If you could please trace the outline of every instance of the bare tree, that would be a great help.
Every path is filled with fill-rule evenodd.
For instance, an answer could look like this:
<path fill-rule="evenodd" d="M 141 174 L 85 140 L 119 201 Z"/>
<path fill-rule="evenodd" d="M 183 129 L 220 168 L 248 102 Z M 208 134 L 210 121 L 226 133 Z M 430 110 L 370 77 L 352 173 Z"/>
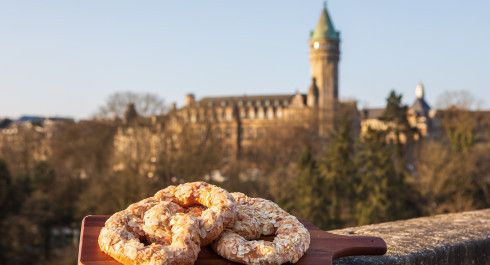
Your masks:
<path fill-rule="evenodd" d="M 415 166 L 417 169 L 417 177 L 412 180 L 412 183 L 419 194 L 421 199 L 418 203 L 424 214 L 429 215 L 470 210 L 482 207 L 484 202 L 479 196 L 481 187 L 478 186 L 478 180 L 482 174 L 479 170 L 485 170 L 482 164 L 480 168 L 475 167 L 476 160 L 481 158 L 475 153 L 465 154 L 451 151 L 447 146 L 438 142 L 426 142 L 419 150 L 417 159 Z M 484 158 L 481 162 L 489 159 Z"/>
<path fill-rule="evenodd" d="M 296 193 L 294 192 L 295 188 L 297 162 L 304 148 L 310 144 L 312 132 L 308 128 L 285 124 L 275 127 L 264 128 L 262 132 L 257 132 L 257 139 L 254 140 L 251 145 L 244 147 L 243 155 L 241 159 L 249 165 L 249 168 L 255 168 L 259 170 L 260 176 L 256 181 L 258 185 L 263 187 L 261 189 L 253 192 L 253 196 L 263 197 L 277 202 L 283 209 L 290 210 L 294 207 Z M 245 186 L 240 189 L 245 191 Z"/>
<path fill-rule="evenodd" d="M 440 122 L 441 127 L 445 130 L 447 138 L 453 151 L 464 152 L 470 151 L 471 147 L 473 147 L 475 143 L 483 141 L 486 136 L 485 130 L 488 126 L 488 122 L 483 112 L 479 110 L 481 104 L 469 92 L 463 91 L 458 92 L 446 92 L 439 97 L 438 106 L 442 108 L 437 114 Z"/>
<path fill-rule="evenodd" d="M 450 108 L 465 109 L 467 110 L 472 109 L 480 109 L 483 104 L 483 100 L 478 100 L 468 91 L 463 90 L 461 91 L 447 91 L 440 95 L 437 101 L 436 106 L 440 109 L 446 109 Z"/>
<path fill-rule="evenodd" d="M 168 109 L 163 99 L 158 96 L 159 95 L 148 93 L 120 92 L 116 92 L 108 97 L 105 105 L 99 107 L 99 110 L 93 115 L 97 118 L 111 118 L 115 117 L 119 118 L 123 118 L 125 112 L 129 104 L 134 104 L 137 114 L 141 116 L 147 117 L 153 115 L 158 115 L 166 113 Z"/>

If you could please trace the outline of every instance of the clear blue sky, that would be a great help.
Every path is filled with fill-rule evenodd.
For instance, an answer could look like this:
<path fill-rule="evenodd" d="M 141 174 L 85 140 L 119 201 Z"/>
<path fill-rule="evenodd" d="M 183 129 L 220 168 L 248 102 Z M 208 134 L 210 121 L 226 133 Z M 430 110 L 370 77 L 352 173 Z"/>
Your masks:
<path fill-rule="evenodd" d="M 24 114 L 70 116 L 77 119 L 87 118 L 103 105 L 109 95 L 118 91 L 149 92 L 182 106 L 186 92 L 192 92 L 198 97 L 224 95 L 281 94 L 299 91 L 305 93 L 311 81 L 308 53 L 308 39 L 319 18 L 324 1 L 277 0 L 273 1 L 252 0 L 248 1 L 102 1 L 98 0 L 80 1 L 19 1 L 0 1 L 0 116 L 15 118 Z M 426 89 L 426 100 L 433 106 L 444 91 L 467 90 L 476 97 L 485 101 L 485 109 L 490 107 L 490 1 L 417 0 L 407 1 L 379 0 L 329 0 L 327 6 L 336 29 L 341 31 L 340 92 L 341 99 L 357 99 L 360 107 L 383 107 L 390 89 L 403 94 L 405 104 L 413 103 L 415 86 L 421 81 Z"/>

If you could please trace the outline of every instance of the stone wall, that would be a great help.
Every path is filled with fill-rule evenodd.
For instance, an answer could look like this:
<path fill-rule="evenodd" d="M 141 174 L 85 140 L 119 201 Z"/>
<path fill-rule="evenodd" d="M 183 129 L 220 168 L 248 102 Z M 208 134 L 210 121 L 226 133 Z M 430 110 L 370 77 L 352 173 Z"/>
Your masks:
<path fill-rule="evenodd" d="M 490 209 L 425 217 L 399 221 L 328 231 L 336 234 L 376 236 L 384 239 L 387 245 L 387 253 L 382 256 L 368 256 L 346 257 L 335 260 L 333 264 L 340 265 L 354 265 L 394 264 L 399 265 L 425 264 L 429 265 L 436 264 L 479 264 L 486 265 L 490 264 Z"/>

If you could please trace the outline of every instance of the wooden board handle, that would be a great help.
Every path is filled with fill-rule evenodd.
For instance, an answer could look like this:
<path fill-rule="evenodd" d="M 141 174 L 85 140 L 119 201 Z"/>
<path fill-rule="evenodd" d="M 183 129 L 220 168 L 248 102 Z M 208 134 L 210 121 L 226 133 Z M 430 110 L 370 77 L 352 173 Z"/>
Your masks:
<path fill-rule="evenodd" d="M 370 237 L 354 236 L 350 237 L 346 236 L 343 238 L 337 238 L 336 241 L 344 247 L 334 251 L 333 259 L 335 259 L 346 256 L 361 255 L 382 255 L 386 253 L 387 246 L 383 239 L 376 237 Z M 342 242 L 345 241 L 345 243 Z"/>

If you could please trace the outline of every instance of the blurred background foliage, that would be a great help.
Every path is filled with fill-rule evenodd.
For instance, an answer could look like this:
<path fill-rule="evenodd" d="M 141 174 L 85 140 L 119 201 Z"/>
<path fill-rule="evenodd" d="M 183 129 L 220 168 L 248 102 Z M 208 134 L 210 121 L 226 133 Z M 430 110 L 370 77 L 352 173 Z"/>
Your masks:
<path fill-rule="evenodd" d="M 388 133 L 411 135 L 416 133 L 407 123 L 405 116 L 406 106 L 401 104 L 401 96 L 393 92 L 387 97 L 387 106 L 382 118 L 394 123 L 393 132 L 369 130 L 362 136 L 352 128 L 352 120 L 347 116 L 340 119 L 337 132 L 326 139 L 318 139 L 314 132 L 304 128 L 290 127 L 276 127 L 269 130 L 252 145 L 242 150 L 242 155 L 230 159 L 228 154 L 223 153 L 223 143 L 210 129 L 198 134 L 186 128 L 179 135 L 179 148 L 160 156 L 155 165 L 155 173 L 151 177 L 140 174 L 141 161 L 131 156 L 123 157 L 126 167 L 122 170 L 113 170 L 114 138 L 119 126 L 117 122 L 99 119 L 65 124 L 49 142 L 52 151 L 45 161 L 35 161 L 30 151 L 39 139 L 32 135 L 24 138 L 20 147 L 4 146 L 0 152 L 0 264 L 76 264 L 81 221 L 85 215 L 110 214 L 126 208 L 129 204 L 150 196 L 166 186 L 183 182 L 202 180 L 215 169 L 222 169 L 225 180 L 216 184 L 232 191 L 241 191 L 253 197 L 262 197 L 273 200 L 286 210 L 299 217 L 306 218 L 324 230 L 437 214 L 490 207 L 490 144 L 474 136 L 475 122 L 464 107 L 449 108 L 441 123 L 447 135 L 438 141 L 423 139 L 401 143 L 398 136 L 394 141 L 386 141 Z M 101 116 L 122 111 L 114 106 L 115 96 L 106 109 L 101 107 Z M 156 100 L 159 112 L 163 109 L 162 101 Z M 147 103 L 148 98 L 140 97 L 141 101 Z M 145 105 L 143 109 L 152 109 Z"/>

